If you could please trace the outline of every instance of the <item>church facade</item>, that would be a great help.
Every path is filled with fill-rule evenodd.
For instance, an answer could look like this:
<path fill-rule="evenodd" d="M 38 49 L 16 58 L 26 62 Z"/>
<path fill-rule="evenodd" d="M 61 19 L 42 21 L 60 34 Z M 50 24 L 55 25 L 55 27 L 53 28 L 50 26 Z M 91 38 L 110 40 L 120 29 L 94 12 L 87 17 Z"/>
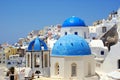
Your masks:
<path fill-rule="evenodd" d="M 50 74 L 50 52 L 47 47 L 46 43 L 39 38 L 38 37 L 36 38 L 32 41 L 30 43 L 28 47 L 28 49 L 26 53 L 26 66 L 27 68 L 31 68 L 32 70 L 31 74 L 32 73 L 38 73 L 43 76 L 49 76 Z"/>
<path fill-rule="evenodd" d="M 83 38 L 76 35 L 66 35 L 62 37 L 55 43 L 55 44 L 52 50 L 51 59 L 51 69 L 50 67 L 51 78 L 61 79 L 66 80 L 84 80 L 82 79 L 90 80 L 91 77 L 95 76 L 95 62 L 94 57 L 95 56 L 91 55 L 91 51 L 89 46 L 88 44 Z"/>

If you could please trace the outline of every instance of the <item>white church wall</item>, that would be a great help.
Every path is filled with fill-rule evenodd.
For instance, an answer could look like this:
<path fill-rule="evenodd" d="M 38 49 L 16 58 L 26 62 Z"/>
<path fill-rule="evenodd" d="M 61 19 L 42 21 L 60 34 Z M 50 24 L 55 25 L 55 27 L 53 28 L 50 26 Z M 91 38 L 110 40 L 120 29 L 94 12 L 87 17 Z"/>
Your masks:
<path fill-rule="evenodd" d="M 88 55 L 90 56 L 84 56 L 83 60 L 84 58 L 84 75 L 87 76 L 95 75 L 95 63 L 94 56 L 92 55 Z"/>
<path fill-rule="evenodd" d="M 64 70 L 65 74 L 64 72 L 65 78 L 66 80 L 69 79 L 82 80 L 82 77 L 84 77 L 84 61 L 82 60 L 83 59 L 77 56 L 75 57 L 65 57 L 65 72 Z M 77 71 L 76 69 L 77 73 L 77 76 L 73 77 L 71 75 L 72 70 L 71 67 L 72 64 L 76 64 L 77 66 Z"/>
<path fill-rule="evenodd" d="M 89 77 L 93 75 L 95 75 L 95 65 L 94 56 L 93 55 L 90 55 L 86 56 L 71 56 L 57 57 L 53 57 L 52 55 L 51 60 L 51 67 L 50 70 L 52 79 L 53 77 L 58 78 L 64 79 L 67 80 L 73 79 L 74 80 L 74 79 L 77 80 L 83 80 L 83 78 L 87 77 L 85 76 L 89 76 Z M 71 72 L 72 72 L 71 66 L 74 62 L 77 66 L 77 71 L 76 69 L 77 73 L 77 76 L 71 76 Z M 55 64 L 58 63 L 59 63 L 59 75 L 55 75 Z"/>
<path fill-rule="evenodd" d="M 62 57 L 57 58 L 59 57 L 55 57 L 51 56 L 51 65 L 50 69 L 51 77 L 54 78 L 63 78 L 64 76 L 65 69 L 64 68 L 64 58 Z M 55 64 L 58 63 L 59 65 L 59 74 L 57 76 L 55 73 Z"/>
<path fill-rule="evenodd" d="M 69 34 L 75 34 L 76 31 L 78 33 L 76 34 L 86 39 L 87 38 L 89 37 L 89 31 L 88 27 L 65 27 L 67 28 L 62 28 L 61 31 L 61 36 L 64 36 L 66 31 L 68 35 Z"/>

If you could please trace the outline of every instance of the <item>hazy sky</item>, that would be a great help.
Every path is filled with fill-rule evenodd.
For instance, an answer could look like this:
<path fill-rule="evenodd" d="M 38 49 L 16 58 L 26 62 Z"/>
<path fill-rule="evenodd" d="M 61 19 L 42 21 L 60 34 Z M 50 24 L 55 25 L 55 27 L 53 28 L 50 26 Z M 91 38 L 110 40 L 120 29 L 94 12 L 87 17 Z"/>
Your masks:
<path fill-rule="evenodd" d="M 100 20 L 104 18 L 106 19 L 110 13 L 114 10 L 114 11 L 118 10 L 119 7 L 120 9 L 120 0 L 0 0 L 0 43 L 6 42 L 11 43 L 15 43 L 18 39 L 19 38 L 28 36 L 26 35 L 33 30 L 37 30 L 41 29 L 45 26 L 55 25 L 58 24 L 62 24 L 65 19 L 72 16 L 76 16 L 84 20 L 87 26 L 88 25 L 92 25 L 93 22 L 97 20 Z"/>

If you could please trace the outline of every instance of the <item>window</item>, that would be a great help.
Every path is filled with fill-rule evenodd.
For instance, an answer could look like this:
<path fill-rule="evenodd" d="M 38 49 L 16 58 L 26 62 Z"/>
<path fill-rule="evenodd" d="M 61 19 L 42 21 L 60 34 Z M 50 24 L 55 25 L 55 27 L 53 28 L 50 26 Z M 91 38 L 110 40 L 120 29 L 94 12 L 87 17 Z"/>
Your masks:
<path fill-rule="evenodd" d="M 78 32 L 74 32 L 75 35 L 78 35 Z"/>
<path fill-rule="evenodd" d="M 6 63 L 9 65 L 12 63 L 10 62 Z"/>
<path fill-rule="evenodd" d="M 30 67 L 30 55 L 28 53 L 28 67 Z"/>
<path fill-rule="evenodd" d="M 120 69 L 120 58 L 118 61 L 118 69 Z"/>
<path fill-rule="evenodd" d="M 73 77 L 77 76 L 77 69 L 76 71 L 77 66 L 74 62 L 71 66 L 71 77 Z"/>
<path fill-rule="evenodd" d="M 36 60 L 36 53 L 34 56 L 34 67 L 37 67 Z"/>
<path fill-rule="evenodd" d="M 59 75 L 59 64 L 57 62 L 55 65 L 55 75 Z"/>
<path fill-rule="evenodd" d="M 45 67 L 48 67 L 48 55 L 46 54 L 44 55 L 45 63 Z"/>
<path fill-rule="evenodd" d="M 87 37 L 86 36 L 86 32 L 84 32 L 84 36 L 85 40 Z"/>
<path fill-rule="evenodd" d="M 104 51 L 101 51 L 101 55 L 104 55 Z"/>
<path fill-rule="evenodd" d="M 106 31 L 106 27 L 102 27 L 102 32 L 105 33 Z"/>
<path fill-rule="evenodd" d="M 65 32 L 65 35 L 67 35 L 67 32 Z"/>
<path fill-rule="evenodd" d="M 88 66 L 88 75 L 91 75 L 91 63 L 89 61 Z"/>

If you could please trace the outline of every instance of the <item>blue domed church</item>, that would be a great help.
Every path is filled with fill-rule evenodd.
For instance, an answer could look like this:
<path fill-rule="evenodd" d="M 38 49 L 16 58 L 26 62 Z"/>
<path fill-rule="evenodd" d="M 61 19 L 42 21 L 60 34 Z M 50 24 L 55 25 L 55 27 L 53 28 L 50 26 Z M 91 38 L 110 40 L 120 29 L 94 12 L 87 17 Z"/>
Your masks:
<path fill-rule="evenodd" d="M 61 30 L 61 36 L 67 35 L 68 34 L 72 34 L 80 36 L 84 38 L 85 39 L 87 39 L 89 36 L 89 30 L 84 21 L 78 17 L 74 16 L 73 16 L 69 18 L 68 18 L 63 22 Z"/>
<path fill-rule="evenodd" d="M 41 75 L 45 76 L 49 76 L 50 74 L 50 51 L 49 51 L 47 46 L 45 42 L 39 38 L 38 37 L 34 39 L 34 40 L 29 43 L 28 50 L 26 52 L 26 66 L 27 68 L 31 68 L 33 74 L 34 73 L 39 73 Z"/>
<path fill-rule="evenodd" d="M 51 50 L 48 50 L 47 46 L 44 41 L 43 41 L 39 38 L 38 37 L 31 41 L 28 47 L 28 51 L 26 53 L 26 67 L 30 67 L 35 72 L 39 71 L 41 76 L 47 76 L 48 79 L 47 80 L 51 79 L 49 80 L 98 80 L 98 78 L 94 77 L 95 75 L 95 62 L 94 57 L 91 53 L 90 47 L 85 39 L 87 39 L 89 34 L 88 29 L 88 28 L 85 24 L 83 20 L 77 17 L 73 16 L 64 21 L 62 25 L 61 33 L 61 37 L 56 41 Z M 47 79 L 42 79 L 45 80 Z"/>
<path fill-rule="evenodd" d="M 95 62 L 94 57 L 95 56 L 91 55 L 91 51 L 89 46 L 85 39 L 84 39 L 81 37 L 77 35 L 69 34 L 64 36 L 59 39 L 58 40 L 53 47 L 51 55 L 51 65 L 50 72 L 51 78 L 53 78 L 65 80 L 93 80 L 93 78 L 90 78 L 95 75 Z"/>

